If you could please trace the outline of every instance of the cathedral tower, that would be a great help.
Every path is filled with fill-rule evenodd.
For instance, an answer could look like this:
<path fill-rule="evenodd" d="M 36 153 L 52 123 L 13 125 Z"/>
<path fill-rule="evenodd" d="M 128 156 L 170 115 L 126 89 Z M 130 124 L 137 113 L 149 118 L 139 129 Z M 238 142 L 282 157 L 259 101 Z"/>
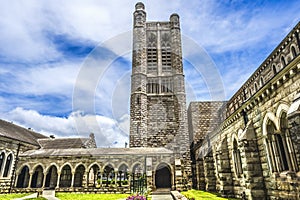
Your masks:
<path fill-rule="evenodd" d="M 143 3 L 137 3 L 135 7 L 133 27 L 133 40 L 131 90 L 130 115 L 130 147 L 164 147 L 184 153 L 189 151 L 188 130 L 187 123 L 186 100 L 182 58 L 181 37 L 179 17 L 176 13 L 171 15 L 169 21 L 157 22 L 147 22 L 145 8 Z"/>

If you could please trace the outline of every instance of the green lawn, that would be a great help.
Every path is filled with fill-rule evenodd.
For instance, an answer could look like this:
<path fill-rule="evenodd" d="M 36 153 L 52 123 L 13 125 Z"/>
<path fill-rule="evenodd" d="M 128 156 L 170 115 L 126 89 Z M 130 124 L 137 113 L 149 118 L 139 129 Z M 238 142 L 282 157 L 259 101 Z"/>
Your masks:
<path fill-rule="evenodd" d="M 226 200 L 227 198 L 218 197 L 216 194 L 211 193 L 198 190 L 191 190 L 182 192 L 180 192 L 188 198 L 194 198 L 196 200 L 201 200 L 199 199 L 204 200 Z M 235 200 L 231 198 L 230 198 L 229 200 Z"/>
<path fill-rule="evenodd" d="M 125 199 L 130 195 L 126 194 L 88 194 L 64 193 L 57 193 L 56 196 L 57 197 L 61 200 L 97 200 L 121 200 Z"/>
<path fill-rule="evenodd" d="M 12 193 L 14 194 L 0 194 L 0 199 L 3 200 L 10 200 L 16 198 L 24 197 L 25 196 L 30 195 L 30 193 L 20 193 L 16 194 Z"/>

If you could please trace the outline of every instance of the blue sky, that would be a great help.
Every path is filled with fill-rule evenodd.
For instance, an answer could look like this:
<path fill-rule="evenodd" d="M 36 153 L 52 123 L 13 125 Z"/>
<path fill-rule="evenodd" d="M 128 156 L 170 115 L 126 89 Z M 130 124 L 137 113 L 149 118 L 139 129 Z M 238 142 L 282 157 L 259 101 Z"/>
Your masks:
<path fill-rule="evenodd" d="M 131 55 L 129 50 L 131 43 L 132 15 L 136 1 L 126 0 L 96 1 L 92 0 L 82 1 L 77 0 L 73 1 L 43 1 L 33 0 L 21 1 L 0 1 L 0 118 L 10 121 L 48 135 L 52 134 L 62 137 L 81 137 L 86 136 L 91 132 L 95 132 L 98 146 L 123 146 L 128 139 L 129 118 L 128 109 L 130 82 Z M 243 1 L 191 0 L 179 1 L 156 0 L 144 1 L 148 21 L 167 21 L 172 13 L 180 14 L 182 35 L 189 41 L 197 45 L 201 51 L 199 59 L 193 58 L 189 48 L 184 46 L 183 50 L 188 100 L 217 100 L 230 98 L 280 42 L 285 36 L 298 22 L 300 18 L 300 6 L 299 1 L 272 0 L 268 1 Z M 216 77 L 222 84 L 222 96 L 215 97 L 211 88 L 217 88 L 210 80 Z M 201 62 L 200 72 L 196 70 Z"/>

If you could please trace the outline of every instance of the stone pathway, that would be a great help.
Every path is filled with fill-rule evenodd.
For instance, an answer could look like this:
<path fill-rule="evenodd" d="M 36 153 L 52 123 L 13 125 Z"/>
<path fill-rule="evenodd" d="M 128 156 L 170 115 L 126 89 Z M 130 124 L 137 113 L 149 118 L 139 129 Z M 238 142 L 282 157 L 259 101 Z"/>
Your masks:
<path fill-rule="evenodd" d="M 156 194 L 152 195 L 152 200 L 173 200 L 172 196 L 169 194 Z"/>
<path fill-rule="evenodd" d="M 49 192 L 47 192 L 41 196 L 45 198 L 48 200 L 58 200 L 60 199 L 56 197 L 52 194 L 56 194 L 51 191 Z M 37 198 L 37 193 L 35 193 L 33 194 L 19 198 L 15 198 L 14 200 L 24 200 L 33 198 Z"/>
<path fill-rule="evenodd" d="M 37 193 L 35 193 L 33 194 L 19 198 L 15 198 L 14 200 L 21 200 L 33 198 L 37 198 Z"/>

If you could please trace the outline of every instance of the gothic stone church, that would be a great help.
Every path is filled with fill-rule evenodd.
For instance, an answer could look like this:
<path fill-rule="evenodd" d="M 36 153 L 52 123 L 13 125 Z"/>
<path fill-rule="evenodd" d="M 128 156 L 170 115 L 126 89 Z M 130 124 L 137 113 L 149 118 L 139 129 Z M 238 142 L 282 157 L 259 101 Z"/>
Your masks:
<path fill-rule="evenodd" d="M 145 9 L 143 3 L 136 3 L 133 22 L 133 37 L 130 116 L 130 148 L 97 148 L 93 134 L 88 138 L 55 138 L 46 136 L 5 121 L 0 120 L 0 192 L 29 192 L 52 188 L 57 191 L 76 192 L 120 192 L 129 193 L 135 180 L 142 177 L 148 189 L 168 188 L 174 190 L 184 190 L 192 187 L 204 190 L 218 192 L 223 196 L 250 199 L 299 199 L 300 167 L 300 81 L 299 77 L 300 59 L 300 38 L 299 33 L 300 23 L 292 30 L 233 96 L 229 101 L 219 102 L 191 102 L 187 111 L 182 59 L 181 36 L 179 18 L 178 14 L 172 14 L 169 21 L 157 22 L 147 22 Z"/>

